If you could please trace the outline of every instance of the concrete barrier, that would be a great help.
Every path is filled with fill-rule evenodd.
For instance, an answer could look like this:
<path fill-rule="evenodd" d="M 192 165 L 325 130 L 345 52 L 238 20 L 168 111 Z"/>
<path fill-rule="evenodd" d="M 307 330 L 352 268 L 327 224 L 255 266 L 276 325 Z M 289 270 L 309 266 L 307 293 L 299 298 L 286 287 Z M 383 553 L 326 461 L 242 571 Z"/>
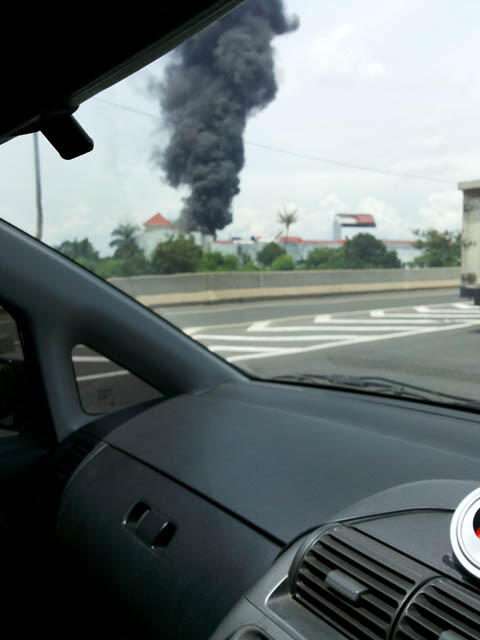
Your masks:
<path fill-rule="evenodd" d="M 460 268 L 402 269 L 332 270 L 265 272 L 225 272 L 143 276 L 109 279 L 110 283 L 149 306 L 161 306 L 200 303 L 216 303 L 221 302 L 354 293 L 439 288 L 459 286 L 460 276 Z"/>

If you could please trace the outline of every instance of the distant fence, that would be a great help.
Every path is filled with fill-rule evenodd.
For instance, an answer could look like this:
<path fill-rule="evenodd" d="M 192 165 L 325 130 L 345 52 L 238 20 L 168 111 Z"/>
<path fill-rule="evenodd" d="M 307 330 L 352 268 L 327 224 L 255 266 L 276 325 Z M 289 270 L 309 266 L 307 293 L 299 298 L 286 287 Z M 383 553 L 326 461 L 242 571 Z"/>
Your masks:
<path fill-rule="evenodd" d="M 426 289 L 459 286 L 460 276 L 460 268 L 399 269 L 331 270 L 266 272 L 223 272 L 144 276 L 109 279 L 110 283 L 149 306 L 197 303 L 208 303 L 269 298 L 295 297 L 395 290 Z"/>

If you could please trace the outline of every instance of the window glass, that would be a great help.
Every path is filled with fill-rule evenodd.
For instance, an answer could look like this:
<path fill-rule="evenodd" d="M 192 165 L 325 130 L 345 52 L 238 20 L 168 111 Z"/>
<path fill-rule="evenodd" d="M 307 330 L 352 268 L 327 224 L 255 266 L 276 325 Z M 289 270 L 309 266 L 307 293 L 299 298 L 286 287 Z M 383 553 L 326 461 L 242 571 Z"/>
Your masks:
<path fill-rule="evenodd" d="M 161 397 L 161 393 L 128 371 L 97 352 L 83 345 L 77 345 L 72 352 L 72 359 L 76 377 L 80 399 L 84 410 L 88 413 L 99 414 L 115 409 L 119 409 L 134 404 Z"/>
<path fill-rule="evenodd" d="M 467 0 L 421 3 L 408 0 L 320 3 L 309 0 L 247 0 L 234 11 L 150 65 L 80 105 L 74 116 L 96 143 L 92 152 L 66 162 L 43 136 L 21 136 L 0 147 L 0 215 L 167 318 L 217 356 L 250 373 L 268 379 L 283 377 L 321 384 L 352 384 L 356 389 L 398 394 L 406 384 L 442 395 L 426 395 L 433 402 L 453 396 L 472 407 L 479 399 L 480 361 L 477 356 L 480 325 L 480 173 L 476 136 L 480 106 L 478 75 L 480 4 Z M 110 362 L 74 360 L 84 405 L 92 411 L 103 411 L 151 393 L 139 381 Z M 75 357 L 102 357 L 81 347 Z"/>
<path fill-rule="evenodd" d="M 23 386 L 24 376 L 23 363 L 24 357 L 15 321 L 9 313 L 0 307 L 0 437 L 4 437 L 18 434 L 22 427 L 23 414 L 22 409 L 22 394 L 26 391 Z"/>
<path fill-rule="evenodd" d="M 0 358 L 10 358 L 23 360 L 23 351 L 21 345 L 16 323 L 10 314 L 0 307 Z"/>

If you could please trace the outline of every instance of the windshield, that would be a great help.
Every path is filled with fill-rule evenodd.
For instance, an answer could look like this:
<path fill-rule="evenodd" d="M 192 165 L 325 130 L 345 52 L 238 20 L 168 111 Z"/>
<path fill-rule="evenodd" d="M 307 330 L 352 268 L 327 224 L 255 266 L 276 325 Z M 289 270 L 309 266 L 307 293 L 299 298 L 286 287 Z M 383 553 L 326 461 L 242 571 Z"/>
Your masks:
<path fill-rule="evenodd" d="M 480 89 L 477 65 L 479 5 L 468 1 L 427 3 L 409 1 L 316 3 L 308 0 L 250 0 L 161 59 L 81 105 L 75 116 L 94 141 L 94 151 L 65 162 L 41 134 L 22 136 L 0 147 L 1 216 L 136 298 L 233 365 L 262 378 L 353 384 L 359 390 L 387 393 L 388 384 L 367 384 L 365 378 L 389 379 L 398 393 L 398 383 L 462 398 L 467 407 L 479 402 L 480 284 L 480 167 L 475 136 L 480 109 Z M 83 354 L 91 378 L 102 354 Z"/>

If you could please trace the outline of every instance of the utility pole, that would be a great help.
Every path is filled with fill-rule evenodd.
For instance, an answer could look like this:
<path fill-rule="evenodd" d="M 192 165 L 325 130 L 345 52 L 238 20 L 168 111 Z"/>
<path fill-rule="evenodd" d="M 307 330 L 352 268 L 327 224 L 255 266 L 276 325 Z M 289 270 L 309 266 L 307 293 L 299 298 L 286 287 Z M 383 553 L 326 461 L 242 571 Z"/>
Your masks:
<path fill-rule="evenodd" d="M 34 132 L 33 136 L 34 152 L 35 177 L 36 195 L 37 222 L 36 225 L 36 238 L 41 240 L 43 232 L 43 217 L 42 198 L 41 187 L 40 164 L 38 137 L 38 132 Z"/>

